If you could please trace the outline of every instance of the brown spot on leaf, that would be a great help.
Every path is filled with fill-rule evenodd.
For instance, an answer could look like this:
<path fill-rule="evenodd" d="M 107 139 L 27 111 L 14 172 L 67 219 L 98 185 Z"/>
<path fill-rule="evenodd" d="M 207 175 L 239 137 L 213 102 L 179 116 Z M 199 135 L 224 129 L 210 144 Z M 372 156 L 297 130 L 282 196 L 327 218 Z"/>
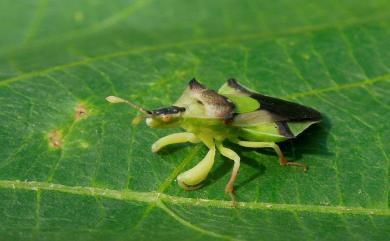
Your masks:
<path fill-rule="evenodd" d="M 75 117 L 76 121 L 79 120 L 84 117 L 88 114 L 88 112 L 85 106 L 81 104 L 79 104 L 76 106 L 75 113 Z"/>
<path fill-rule="evenodd" d="M 49 145 L 55 148 L 58 148 L 62 146 L 63 144 L 63 139 L 62 131 L 57 129 L 55 130 L 54 130 L 48 134 Z"/>

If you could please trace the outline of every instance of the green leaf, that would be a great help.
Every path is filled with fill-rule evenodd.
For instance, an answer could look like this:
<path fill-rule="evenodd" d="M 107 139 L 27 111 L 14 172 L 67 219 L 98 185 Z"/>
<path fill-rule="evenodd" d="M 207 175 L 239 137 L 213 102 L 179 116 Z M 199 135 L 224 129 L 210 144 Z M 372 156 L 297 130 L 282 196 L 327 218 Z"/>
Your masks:
<path fill-rule="evenodd" d="M 143 0 L 123 1 L 24 1 L 2 0 L 0 4 L 0 107 L 0 240 L 370 240 L 387 240 L 390 234 L 389 185 L 390 115 L 390 54 L 389 1 L 289 1 L 216 1 Z M 295 140 L 281 145 L 288 159 L 307 163 L 311 168 L 305 175 L 300 168 L 279 166 L 276 155 L 272 151 L 245 149 L 231 146 L 243 159 L 236 185 L 238 208 L 231 208 L 229 198 L 223 191 L 232 167 L 232 162 L 217 155 L 216 163 L 203 188 L 192 192 L 183 191 L 174 180 L 178 174 L 196 164 L 207 153 L 203 145 L 186 144 L 169 147 L 157 155 L 150 151 L 151 144 L 160 137 L 179 130 L 151 130 L 144 124 L 132 127 L 131 120 L 137 113 L 126 106 L 108 104 L 104 97 L 114 95 L 130 99 L 149 108 L 171 105 L 193 76 L 216 91 L 229 78 L 234 77 L 250 88 L 265 94 L 292 100 L 316 108 L 325 115 L 324 122 L 307 130 Z"/>

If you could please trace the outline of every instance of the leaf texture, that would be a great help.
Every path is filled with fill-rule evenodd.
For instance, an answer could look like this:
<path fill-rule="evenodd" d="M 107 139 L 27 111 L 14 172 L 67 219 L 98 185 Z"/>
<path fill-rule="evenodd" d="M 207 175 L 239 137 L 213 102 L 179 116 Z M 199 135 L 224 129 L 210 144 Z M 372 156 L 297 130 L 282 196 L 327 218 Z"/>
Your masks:
<path fill-rule="evenodd" d="M 301 0 L 251 1 L 202 1 L 156 0 L 110 1 L 56 1 L 42 0 L 22 1 L 2 0 L 0 4 L 0 116 L 0 240 L 291 240 L 387 240 L 390 234 L 389 185 L 390 126 L 388 121 L 390 108 L 390 40 L 389 21 L 390 5 L 388 1 L 307 1 Z M 297 138 L 282 145 L 288 159 L 307 163 L 311 168 L 305 175 L 300 168 L 280 168 L 276 155 L 272 151 L 246 149 L 230 146 L 242 156 L 242 164 L 236 184 L 238 208 L 231 208 L 229 198 L 223 191 L 230 175 L 232 162 L 220 156 L 203 188 L 192 192 L 182 191 L 175 181 L 176 175 L 196 164 L 206 153 L 205 146 L 188 144 L 169 147 L 155 155 L 150 150 L 151 144 L 160 137 L 179 130 L 153 130 L 142 124 L 132 127 L 131 120 L 137 113 L 126 106 L 109 105 L 104 98 L 113 95 L 131 99 L 149 108 L 170 105 L 178 98 L 192 76 L 216 91 L 228 78 L 234 77 L 246 86 L 261 93 L 301 103 L 319 110 L 326 117 L 322 124 L 310 128 Z"/>

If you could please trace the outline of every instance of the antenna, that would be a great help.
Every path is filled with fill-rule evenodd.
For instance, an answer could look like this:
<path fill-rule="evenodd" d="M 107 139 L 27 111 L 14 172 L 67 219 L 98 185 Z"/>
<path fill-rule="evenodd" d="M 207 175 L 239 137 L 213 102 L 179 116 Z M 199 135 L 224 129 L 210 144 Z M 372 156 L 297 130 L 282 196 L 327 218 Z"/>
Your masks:
<path fill-rule="evenodd" d="M 152 112 L 143 108 L 142 107 L 127 100 L 123 99 L 119 97 L 113 96 L 109 96 L 105 98 L 107 99 L 106 100 L 111 103 L 125 103 L 129 105 L 133 108 L 143 113 L 148 116 L 152 115 Z"/>

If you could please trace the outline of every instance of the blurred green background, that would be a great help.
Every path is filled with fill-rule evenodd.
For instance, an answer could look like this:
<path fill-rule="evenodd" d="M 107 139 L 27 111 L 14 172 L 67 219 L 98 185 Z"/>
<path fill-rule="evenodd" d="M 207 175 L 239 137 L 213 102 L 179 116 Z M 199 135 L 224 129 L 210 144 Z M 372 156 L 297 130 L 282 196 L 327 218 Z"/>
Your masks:
<path fill-rule="evenodd" d="M 298 0 L 252 1 L 216 0 L 212 1 L 148 0 L 118 1 L 0 0 L 0 240 L 295 240 L 387 240 L 390 235 L 389 184 L 390 130 L 389 126 L 390 92 L 390 1 L 316 1 Z M 103 98 L 113 95 L 129 98 L 150 108 L 169 105 L 175 101 L 193 76 L 214 90 L 233 76 L 247 86 L 262 93 L 298 102 L 316 108 L 326 116 L 324 122 L 310 129 L 297 139 L 281 145 L 288 159 L 307 163 L 311 169 L 306 175 L 298 168 L 280 168 L 275 154 L 266 150 L 258 151 L 230 146 L 242 156 L 242 164 L 236 184 L 238 208 L 231 208 L 229 198 L 223 191 L 232 167 L 232 162 L 217 155 L 216 163 L 205 184 L 199 191 L 187 192 L 179 188 L 175 180 L 178 174 L 196 164 L 207 151 L 204 146 L 186 144 L 168 148 L 160 154 L 151 154 L 150 145 L 160 137 L 179 130 L 151 130 L 144 125 L 134 126 L 129 124 L 136 112 L 124 106 L 109 105 Z"/>

